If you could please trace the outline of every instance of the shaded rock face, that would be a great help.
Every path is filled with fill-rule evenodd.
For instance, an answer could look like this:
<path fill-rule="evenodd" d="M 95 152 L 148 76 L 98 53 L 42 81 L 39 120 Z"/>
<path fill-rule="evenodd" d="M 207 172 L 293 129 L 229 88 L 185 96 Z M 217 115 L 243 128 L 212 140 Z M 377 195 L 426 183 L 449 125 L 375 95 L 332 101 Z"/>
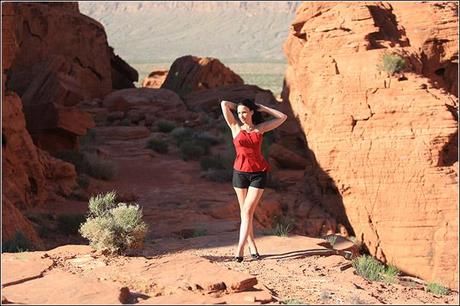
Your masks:
<path fill-rule="evenodd" d="M 322 196 L 330 189 L 338 191 L 343 209 L 338 209 L 334 214 L 345 212 L 357 238 L 364 242 L 371 254 L 384 262 L 394 264 L 404 272 L 453 287 L 458 289 L 458 146 L 458 100 L 452 86 L 457 87 L 457 80 L 448 76 L 457 75 L 456 65 L 458 37 L 452 35 L 452 26 L 458 24 L 458 17 L 450 5 L 427 3 L 374 3 L 359 4 L 305 3 L 299 8 L 284 48 L 289 62 L 282 95 L 284 101 L 289 103 L 302 129 L 319 168 L 309 170 L 323 187 Z M 399 80 L 379 70 L 383 53 L 393 49 L 404 55 L 409 64 L 404 79 Z M 324 208 L 330 212 L 334 208 L 323 203 Z"/>
<path fill-rule="evenodd" d="M 207 89 L 212 89 L 229 85 L 242 85 L 244 82 L 241 77 L 236 74 L 230 69 L 221 63 L 218 59 L 205 57 L 203 58 L 189 55 L 176 59 L 173 63 L 165 80 L 161 87 L 172 90 L 181 96 L 183 96 L 191 92 Z"/>
<path fill-rule="evenodd" d="M 183 97 L 184 102 L 190 109 L 198 111 L 200 110 L 210 112 L 221 113 L 220 103 L 223 99 L 237 103 L 245 99 L 252 99 L 257 103 L 272 105 L 277 104 L 277 102 L 271 91 L 262 89 L 255 85 L 233 85 L 202 91 L 191 92 Z"/>
<path fill-rule="evenodd" d="M 23 101 L 28 129 L 37 145 L 41 148 L 51 152 L 63 149 L 76 149 L 78 145 L 77 137 L 86 134 L 86 129 L 95 126 L 90 116 L 80 111 L 76 107 L 80 101 L 103 97 L 114 88 L 133 87 L 132 81 L 137 79 L 137 72 L 116 55 L 108 45 L 104 27 L 96 21 L 79 13 L 77 4 L 59 5 L 40 3 L 6 3 L 3 12 L 3 34 L 7 39 L 7 43 L 3 50 L 7 50 L 6 58 L 9 63 L 5 69 L 7 78 L 6 89 L 17 92 Z"/>
<path fill-rule="evenodd" d="M 70 194 L 76 182 L 76 174 L 74 166 L 61 160 L 53 158 L 46 152 L 37 148 L 33 143 L 31 137 L 27 131 L 20 98 L 14 93 L 7 93 L 2 101 L 2 167 L 3 171 L 2 202 L 7 203 L 3 207 L 2 221 L 3 239 L 8 240 L 12 238 L 17 231 L 21 231 L 35 246 L 40 247 L 40 240 L 31 224 L 22 214 L 30 208 L 41 205 L 52 195 L 57 194 L 66 196 Z"/>

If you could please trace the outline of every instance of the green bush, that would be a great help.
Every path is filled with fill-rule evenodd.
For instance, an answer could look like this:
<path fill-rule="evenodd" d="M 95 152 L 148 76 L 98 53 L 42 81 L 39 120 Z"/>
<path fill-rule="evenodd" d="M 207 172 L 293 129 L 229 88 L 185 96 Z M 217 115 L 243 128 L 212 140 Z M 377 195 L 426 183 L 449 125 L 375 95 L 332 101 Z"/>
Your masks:
<path fill-rule="evenodd" d="M 5 241 L 3 241 L 2 246 L 2 252 L 14 253 L 28 251 L 33 249 L 32 244 L 24 234 L 20 231 L 16 231 L 15 235 L 12 239 Z"/>
<path fill-rule="evenodd" d="M 161 154 L 165 154 L 169 151 L 168 144 L 167 142 L 162 140 L 156 139 L 150 139 L 148 142 L 146 147 L 155 151 Z"/>
<path fill-rule="evenodd" d="M 61 159 L 70 163 L 74 165 L 77 173 L 87 173 L 90 166 L 88 161 L 84 153 L 78 151 L 70 150 L 63 150 L 56 153 L 54 157 Z"/>
<path fill-rule="evenodd" d="M 85 157 L 87 161 L 89 167 L 87 173 L 91 176 L 98 179 L 109 180 L 115 176 L 116 172 L 114 163 L 109 160 L 102 159 L 95 153 L 84 153 Z"/>
<path fill-rule="evenodd" d="M 80 174 L 79 176 L 78 174 L 77 181 L 78 185 L 83 189 L 87 189 L 89 186 L 90 182 L 88 176 Z"/>
<path fill-rule="evenodd" d="M 191 139 L 193 135 L 193 130 L 189 128 L 183 127 L 177 127 L 171 131 L 171 134 L 176 141 L 178 145 L 179 145 L 185 141 Z"/>
<path fill-rule="evenodd" d="M 168 133 L 175 129 L 175 123 L 171 121 L 162 119 L 157 122 L 157 126 L 159 131 L 164 133 Z"/>
<path fill-rule="evenodd" d="M 288 299 L 280 301 L 281 304 L 305 304 L 301 301 L 296 299 Z"/>
<path fill-rule="evenodd" d="M 292 219 L 282 216 L 276 216 L 273 218 L 272 229 L 268 231 L 268 234 L 273 235 L 275 235 L 281 237 L 288 237 L 289 233 L 294 229 L 294 224 Z"/>
<path fill-rule="evenodd" d="M 218 138 L 214 136 L 208 132 L 204 131 L 205 132 L 199 132 L 194 134 L 194 138 L 200 141 L 202 141 L 207 143 L 210 145 L 215 145 L 219 143 L 220 142 L 219 138 Z"/>
<path fill-rule="evenodd" d="M 97 143 L 97 139 L 96 132 L 92 129 L 87 129 L 87 133 L 79 138 L 80 150 L 82 151 L 93 152 Z"/>
<path fill-rule="evenodd" d="M 203 157 L 200 161 L 200 165 L 203 170 L 216 169 L 226 169 L 228 163 L 226 159 L 221 155 L 212 155 L 214 156 L 209 156 Z"/>
<path fill-rule="evenodd" d="M 210 169 L 204 172 L 203 171 L 202 177 L 211 181 L 213 181 L 221 183 L 232 182 L 233 172 L 231 169 Z"/>
<path fill-rule="evenodd" d="M 124 119 L 120 121 L 120 125 L 123 126 L 130 126 L 131 122 L 132 121 L 128 118 L 124 118 Z"/>
<path fill-rule="evenodd" d="M 371 256 L 367 255 L 364 255 L 354 259 L 352 262 L 353 267 L 355 268 L 357 273 L 363 277 L 371 281 L 376 281 L 381 280 L 381 276 L 385 270 L 384 265 L 377 260 Z"/>
<path fill-rule="evenodd" d="M 110 253 L 122 253 L 131 249 L 136 249 L 141 247 L 148 229 L 147 225 L 142 219 L 142 211 L 137 204 L 115 203 L 116 193 L 112 191 L 104 195 L 100 195 L 91 198 L 89 203 L 90 213 L 89 218 L 81 226 L 79 231 L 82 236 L 90 241 L 90 245 L 97 250 L 107 251 Z"/>
<path fill-rule="evenodd" d="M 101 194 L 94 196 L 89 199 L 89 205 L 88 205 L 90 216 L 95 217 L 101 217 L 103 216 L 109 211 L 116 206 L 117 195 L 115 191 L 111 191 L 103 195 Z"/>
<path fill-rule="evenodd" d="M 57 215 L 57 221 L 58 231 L 63 233 L 67 235 L 76 234 L 78 234 L 78 231 L 81 225 L 85 220 L 85 215 L 83 214 L 65 214 L 61 215 Z"/>
<path fill-rule="evenodd" d="M 439 284 L 437 283 L 431 282 L 426 284 L 426 291 L 430 292 L 437 295 L 447 295 L 450 293 L 450 289 Z"/>
<path fill-rule="evenodd" d="M 194 141 L 189 140 L 182 143 L 179 148 L 181 152 L 181 156 L 183 160 L 187 161 L 188 160 L 196 160 L 200 159 L 201 156 L 205 154 L 205 147 L 201 146 Z"/>
<path fill-rule="evenodd" d="M 383 61 L 382 69 L 392 75 L 396 72 L 400 72 L 401 71 L 406 67 L 406 63 L 404 59 L 400 56 L 396 54 L 384 54 L 382 57 L 382 63 Z"/>
<path fill-rule="evenodd" d="M 385 269 L 382 276 L 382 281 L 384 281 L 386 283 L 395 283 L 396 281 L 396 277 L 400 272 L 396 266 L 392 265 L 388 265 Z"/>

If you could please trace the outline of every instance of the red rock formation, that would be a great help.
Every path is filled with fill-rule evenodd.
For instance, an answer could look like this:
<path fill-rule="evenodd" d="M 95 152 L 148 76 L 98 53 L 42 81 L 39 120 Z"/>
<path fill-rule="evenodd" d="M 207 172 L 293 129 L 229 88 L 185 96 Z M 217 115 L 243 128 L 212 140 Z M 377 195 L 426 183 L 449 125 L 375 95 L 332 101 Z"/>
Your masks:
<path fill-rule="evenodd" d="M 112 47 L 109 47 L 110 51 L 111 70 L 112 84 L 113 89 L 135 88 L 133 82 L 138 82 L 138 73 L 135 69 L 130 66 L 119 56 L 114 54 L 114 51 Z"/>
<path fill-rule="evenodd" d="M 57 5 L 45 3 L 6 3 L 3 10 L 3 35 L 8 37 L 6 46 L 7 52 L 6 57 L 9 62 L 7 75 L 6 88 L 17 92 L 22 99 L 27 122 L 27 127 L 37 145 L 46 150 L 52 152 L 63 149 L 78 149 L 77 137 L 86 134 L 86 129 L 95 126 L 90 116 L 73 107 L 83 100 L 94 98 L 102 98 L 114 88 L 134 87 L 132 82 L 137 79 L 137 72 L 113 53 L 113 49 L 108 46 L 107 39 L 103 26 L 96 21 L 79 13 L 77 3 Z"/>
<path fill-rule="evenodd" d="M 160 70 L 155 70 L 153 71 L 144 79 L 142 83 L 142 87 L 153 88 L 160 88 L 164 82 L 167 76 L 168 72 L 168 70 L 164 69 Z"/>
<path fill-rule="evenodd" d="M 456 4 L 418 3 L 303 3 L 299 8 L 284 48 L 289 62 L 282 96 L 285 102 L 289 102 L 306 136 L 307 142 L 319 165 L 316 176 L 324 188 L 322 196 L 327 195 L 327 184 L 340 192 L 345 212 L 358 239 L 363 241 L 372 255 L 385 262 L 394 264 L 404 272 L 453 287 L 458 289 L 458 149 L 456 144 L 458 136 L 458 98 L 435 86 L 447 88 L 451 93 L 458 82 L 449 76 L 453 69 L 457 75 L 458 39 L 453 30 L 458 23 Z M 394 47 L 403 55 L 409 64 L 404 79 L 391 78 L 377 68 L 381 63 L 382 54 Z"/>
<path fill-rule="evenodd" d="M 184 98 L 184 102 L 190 109 L 198 111 L 215 112 L 221 112 L 220 107 L 220 101 L 225 100 L 237 102 L 246 98 L 254 99 L 256 103 L 272 105 L 277 103 L 276 100 L 271 91 L 262 89 L 255 85 L 234 85 L 202 91 L 198 91 L 187 94 Z"/>
<path fill-rule="evenodd" d="M 51 194 L 69 195 L 76 182 L 76 173 L 73 165 L 52 157 L 46 152 L 39 149 L 34 145 L 26 127 L 21 101 L 15 93 L 7 93 L 2 101 L 2 177 L 3 181 L 2 192 L 2 200 L 5 204 L 2 216 L 3 239 L 7 240 L 12 238 L 17 230 L 22 231 L 36 246 L 40 247 L 40 240 L 31 224 L 20 214 L 33 207 L 42 205 Z"/>
<path fill-rule="evenodd" d="M 241 85 L 245 83 L 241 78 L 230 69 L 221 63 L 218 59 L 205 57 L 203 58 L 189 55 L 176 59 L 170 68 L 168 75 L 161 87 L 172 90 L 182 96 L 192 92 L 207 89 L 212 89 L 228 85 Z"/>
<path fill-rule="evenodd" d="M 140 120 L 143 120 L 147 117 L 162 118 L 166 118 L 174 120 L 184 120 L 186 113 L 186 106 L 176 93 L 170 90 L 166 89 L 138 88 L 133 89 L 126 89 L 115 91 L 105 97 L 102 103 L 110 112 L 121 111 L 126 115 L 135 112 L 140 116 Z"/>

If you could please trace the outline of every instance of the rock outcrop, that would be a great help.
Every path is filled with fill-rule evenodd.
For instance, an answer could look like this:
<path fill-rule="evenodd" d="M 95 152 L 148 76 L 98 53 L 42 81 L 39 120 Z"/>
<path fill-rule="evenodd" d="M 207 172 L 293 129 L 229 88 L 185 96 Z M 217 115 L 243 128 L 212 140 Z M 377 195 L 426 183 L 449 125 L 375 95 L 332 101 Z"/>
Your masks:
<path fill-rule="evenodd" d="M 189 93 L 207 89 L 212 89 L 230 85 L 240 85 L 244 84 L 242 78 L 220 62 L 218 59 L 206 57 L 203 58 L 189 55 L 178 58 L 174 61 L 164 82 L 161 87 L 172 90 L 181 96 L 184 96 Z"/>
<path fill-rule="evenodd" d="M 53 5 L 46 3 L 6 3 L 3 10 L 3 32 L 7 39 L 8 59 L 10 63 L 7 70 L 6 89 L 17 92 L 23 101 L 28 130 L 31 134 L 36 145 L 50 152 L 55 152 L 62 149 L 78 149 L 78 137 L 86 134 L 86 129 L 95 126 L 90 116 L 79 111 L 76 107 L 80 101 L 96 98 L 102 98 L 114 88 L 134 87 L 132 82 L 137 80 L 137 72 L 113 53 L 113 49 L 108 46 L 107 39 L 103 26 L 95 20 L 79 13 L 77 4 Z"/>
<path fill-rule="evenodd" d="M 284 47 L 289 62 L 282 95 L 285 103 L 289 103 L 304 132 L 308 144 L 318 164 L 314 177 L 324 188 L 318 198 L 320 202 L 330 194 L 337 192 L 344 208 L 337 211 L 330 205 L 321 203 L 324 208 L 337 218 L 345 218 L 336 214 L 344 211 L 357 238 L 362 240 L 372 254 L 384 262 L 393 264 L 405 272 L 458 289 L 458 116 L 457 81 L 458 67 L 457 4 L 421 3 L 323 3 L 317 2 L 300 5 Z M 396 52 L 406 59 L 407 67 L 402 78 L 390 77 L 379 68 L 384 52 Z"/>
<path fill-rule="evenodd" d="M 164 82 L 167 76 L 169 70 L 163 69 L 159 70 L 156 70 L 152 71 L 146 78 L 145 77 L 142 83 L 142 87 L 153 88 L 160 88 Z"/>

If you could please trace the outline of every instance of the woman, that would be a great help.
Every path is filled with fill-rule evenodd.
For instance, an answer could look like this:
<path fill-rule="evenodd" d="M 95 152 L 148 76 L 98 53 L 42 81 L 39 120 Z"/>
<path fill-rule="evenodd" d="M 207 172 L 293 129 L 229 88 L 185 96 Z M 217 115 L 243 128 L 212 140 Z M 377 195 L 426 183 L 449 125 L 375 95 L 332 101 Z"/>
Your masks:
<path fill-rule="evenodd" d="M 222 101 L 221 106 L 224 117 L 231 130 L 236 153 L 236 157 L 233 167 L 233 178 L 232 182 L 237 196 L 240 208 L 241 220 L 238 248 L 234 259 L 238 262 L 243 262 L 244 246 L 247 241 L 248 243 L 252 259 L 261 259 L 254 240 L 253 227 L 253 217 L 255 209 L 259 202 L 263 194 L 267 178 L 267 172 L 269 169 L 269 163 L 264 159 L 261 148 L 264 133 L 274 129 L 281 125 L 288 118 L 284 113 L 260 104 L 256 104 L 251 100 L 247 99 L 237 104 L 227 101 Z M 266 112 L 276 118 L 263 122 L 260 112 Z M 242 124 L 241 126 L 233 115 L 232 110 L 237 110 L 238 117 Z"/>

